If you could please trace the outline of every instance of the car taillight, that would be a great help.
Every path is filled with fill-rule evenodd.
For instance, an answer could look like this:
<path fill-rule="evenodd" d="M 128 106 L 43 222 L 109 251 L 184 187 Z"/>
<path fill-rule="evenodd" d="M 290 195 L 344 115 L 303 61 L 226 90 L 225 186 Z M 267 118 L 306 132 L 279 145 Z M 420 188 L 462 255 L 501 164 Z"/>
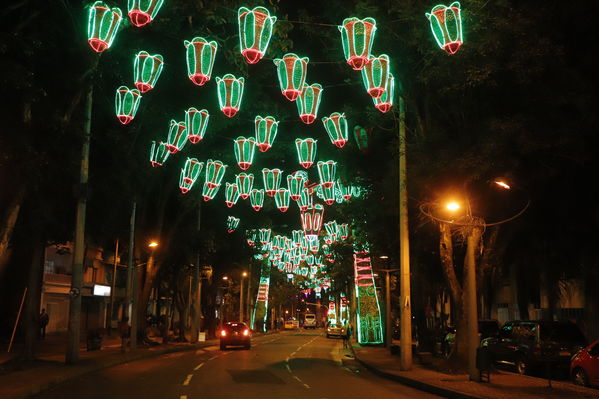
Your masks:
<path fill-rule="evenodd" d="M 227 334 L 225 330 L 221 330 L 221 336 L 224 337 L 227 335 Z"/>
<path fill-rule="evenodd" d="M 245 329 L 243 332 L 244 337 L 245 336 L 249 335 L 249 329 Z"/>

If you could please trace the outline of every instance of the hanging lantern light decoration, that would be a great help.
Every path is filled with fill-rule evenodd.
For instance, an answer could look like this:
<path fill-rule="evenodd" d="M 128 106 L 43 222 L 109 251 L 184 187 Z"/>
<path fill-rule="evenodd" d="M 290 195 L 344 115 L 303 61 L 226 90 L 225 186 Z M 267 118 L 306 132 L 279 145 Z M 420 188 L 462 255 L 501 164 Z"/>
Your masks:
<path fill-rule="evenodd" d="M 381 96 L 377 98 L 373 98 L 374 105 L 380 112 L 385 113 L 389 111 L 392 108 L 393 104 L 395 85 L 393 74 L 389 73 L 385 89 Z"/>
<path fill-rule="evenodd" d="M 252 207 L 255 211 L 259 211 L 263 206 L 264 200 L 264 190 L 262 189 L 252 189 L 250 193 L 250 202 Z"/>
<path fill-rule="evenodd" d="M 256 145 L 262 153 L 271 148 L 277 134 L 278 126 L 279 122 L 275 120 L 275 118 L 271 116 L 264 117 L 256 116 L 255 119 L 255 129 Z"/>
<path fill-rule="evenodd" d="M 311 242 L 316 241 L 321 228 L 323 220 L 324 208 L 321 204 L 316 203 L 308 206 L 306 210 L 301 212 L 301 222 L 305 237 Z"/>
<path fill-rule="evenodd" d="M 300 211 L 306 211 L 311 204 L 312 202 L 312 198 L 310 193 L 310 189 L 305 188 L 303 189 L 302 189 L 300 197 L 298 201 L 297 202 L 298 206 L 300 209 Z"/>
<path fill-rule="evenodd" d="M 310 124 L 315 121 L 319 107 L 323 90 L 322 86 L 317 83 L 311 84 L 313 85 L 304 84 L 301 93 L 297 99 L 296 103 L 297 105 L 299 116 L 303 123 Z"/>
<path fill-rule="evenodd" d="M 271 16 L 269 11 L 263 7 L 255 7 L 252 11 L 245 7 L 238 8 L 238 20 L 240 44 L 240 50 L 247 63 L 254 64 L 258 62 L 264 55 L 268 47 L 274 25 L 277 19 L 277 16 Z"/>
<path fill-rule="evenodd" d="M 236 183 L 231 183 L 227 182 L 225 186 L 225 201 L 226 205 L 230 208 L 237 203 L 237 202 L 240 197 L 239 189 Z"/>
<path fill-rule="evenodd" d="M 176 122 L 175 120 L 171 120 L 170 125 L 167 141 L 167 147 L 170 153 L 174 154 L 182 150 L 187 142 L 187 137 L 186 126 L 185 122 Z"/>
<path fill-rule="evenodd" d="M 116 90 L 115 101 L 115 110 L 118 120 L 124 125 L 130 123 L 134 118 L 140 103 L 141 97 L 140 91 L 136 89 L 130 89 L 125 86 L 121 86 Z"/>
<path fill-rule="evenodd" d="M 275 203 L 277 207 L 281 212 L 285 212 L 288 210 L 290 201 L 290 194 L 288 189 L 284 188 L 280 188 L 276 191 L 275 196 Z"/>
<path fill-rule="evenodd" d="M 237 228 L 239 224 L 240 220 L 240 219 L 233 216 L 228 216 L 227 221 L 227 232 L 230 233 L 234 232 Z"/>
<path fill-rule="evenodd" d="M 332 143 L 339 148 L 343 148 L 348 139 L 348 132 L 347 121 L 344 113 L 333 112 L 330 116 L 322 118 L 322 121 Z"/>
<path fill-rule="evenodd" d="M 187 130 L 187 137 L 189 141 L 193 144 L 200 142 L 203 138 L 205 134 L 208 124 L 209 118 L 209 114 L 206 108 L 198 111 L 195 107 L 190 107 L 186 112 L 185 122 Z"/>
<path fill-rule="evenodd" d="M 317 239 L 313 239 L 315 240 L 309 240 L 309 250 L 314 254 L 318 253 L 318 252 L 320 248 L 320 241 Z M 308 238 L 307 235 L 306 238 Z"/>
<path fill-rule="evenodd" d="M 429 20 L 432 32 L 439 47 L 451 55 L 455 54 L 463 43 L 461 13 L 460 3 L 456 1 L 447 6 L 441 4 L 434 6 L 430 13 L 425 14 Z"/>
<path fill-rule="evenodd" d="M 213 161 L 212 159 L 208 159 L 206 163 L 205 176 L 205 184 L 210 188 L 216 188 L 220 187 L 221 182 L 225 174 L 227 166 L 218 160 Z"/>
<path fill-rule="evenodd" d="M 279 188 L 281 179 L 282 171 L 279 169 L 272 169 L 264 168 L 262 171 L 263 181 L 266 194 L 271 197 L 274 197 L 276 192 Z"/>
<path fill-rule="evenodd" d="M 295 140 L 296 148 L 300 165 L 306 169 L 312 166 L 314 162 L 317 148 L 317 141 L 311 138 L 301 139 L 298 138 Z"/>
<path fill-rule="evenodd" d="M 118 31 L 122 18 L 122 11 L 117 7 L 110 8 L 107 4 L 101 1 L 97 1 L 89 7 L 88 18 L 88 43 L 94 51 L 100 53 L 106 50 L 111 46 Z"/>
<path fill-rule="evenodd" d="M 301 247 L 302 240 L 305 238 L 303 231 L 304 230 L 292 230 L 292 235 L 293 245 L 298 248 Z"/>
<path fill-rule="evenodd" d="M 245 200 L 249 197 L 252 190 L 254 179 L 254 175 L 252 174 L 241 173 L 236 176 L 236 183 L 238 187 L 239 191 L 240 197 Z"/>
<path fill-rule="evenodd" d="M 259 239 L 261 244 L 263 245 L 267 245 L 270 241 L 271 233 L 271 229 L 261 228 L 259 231 Z"/>
<path fill-rule="evenodd" d="M 150 153 L 150 162 L 153 167 L 162 166 L 168 158 L 170 154 L 166 144 L 162 142 L 157 143 L 156 141 L 152 141 Z"/>
<path fill-rule="evenodd" d="M 339 224 L 337 227 L 337 237 L 338 237 L 343 240 L 346 240 L 349 236 L 349 228 L 347 223 L 342 223 L 344 224 Z"/>
<path fill-rule="evenodd" d="M 307 66 L 309 59 L 308 57 L 300 57 L 293 53 L 287 53 L 280 59 L 278 58 L 273 61 L 277 68 L 279 81 L 282 94 L 290 101 L 295 101 L 303 89 L 305 81 Z"/>
<path fill-rule="evenodd" d="M 215 186 L 213 187 L 208 184 L 208 182 L 205 182 L 203 186 L 203 190 L 202 194 L 204 201 L 208 201 L 213 199 L 216 195 L 220 187 L 220 185 Z"/>
<path fill-rule="evenodd" d="M 128 15 L 131 23 L 137 27 L 141 27 L 152 21 L 155 17 L 161 7 L 163 3 L 163 0 L 128 0 Z"/>
<path fill-rule="evenodd" d="M 329 188 L 333 187 L 336 175 L 337 162 L 330 160 L 327 161 L 318 161 L 317 166 L 320 181 L 322 188 Z"/>
<path fill-rule="evenodd" d="M 335 185 L 333 182 L 333 185 L 329 187 L 323 186 L 322 187 L 322 198 L 327 205 L 333 205 L 336 200 Z"/>
<path fill-rule="evenodd" d="M 253 247 L 255 246 L 255 242 L 257 238 L 257 233 L 256 229 L 248 229 L 250 230 L 246 230 L 245 235 L 246 233 L 246 240 L 248 244 L 248 246 Z"/>
<path fill-rule="evenodd" d="M 243 170 L 247 170 L 252 164 L 255 152 L 255 142 L 254 138 L 246 138 L 241 136 L 234 140 L 234 150 L 236 159 L 239 167 Z"/>
<path fill-rule="evenodd" d="M 374 98 L 381 97 L 387 86 L 387 81 L 389 77 L 389 58 L 385 53 L 377 57 L 371 57 L 362 70 L 362 75 L 363 81 L 369 95 Z"/>
<path fill-rule="evenodd" d="M 327 235 L 331 238 L 331 242 L 335 242 L 337 239 L 337 234 L 338 226 L 337 221 L 333 220 L 324 224 Z"/>
<path fill-rule="evenodd" d="M 231 74 L 227 74 L 222 77 L 216 77 L 219 105 L 221 110 L 226 116 L 230 118 L 236 115 L 240 107 L 243 94 L 244 84 L 244 77 L 237 78 Z"/>
<path fill-rule="evenodd" d="M 369 139 L 372 129 L 370 128 L 366 128 L 356 125 L 354 128 L 354 137 L 356 141 L 358 147 L 362 152 L 367 153 L 369 146 Z"/>
<path fill-rule="evenodd" d="M 218 48 L 216 41 L 209 41 L 202 37 L 195 37 L 190 41 L 184 40 L 184 45 L 186 49 L 186 56 L 188 76 L 191 81 L 200 87 L 210 80 L 216 53 Z"/>
<path fill-rule="evenodd" d="M 339 190 L 339 194 L 342 198 L 344 200 L 350 200 L 352 196 L 352 186 L 350 185 L 346 185 L 342 184 L 340 180 L 337 180 L 336 184 L 336 188 Z"/>
<path fill-rule="evenodd" d="M 306 181 L 304 174 L 294 173 L 287 176 L 287 184 L 291 200 L 298 201 L 301 197 L 302 191 L 304 188 Z"/>
<path fill-rule="evenodd" d="M 146 92 L 153 89 L 163 69 L 163 57 L 159 54 L 151 55 L 145 51 L 141 51 L 136 54 L 134 62 L 134 79 L 136 88 L 142 93 Z"/>
<path fill-rule="evenodd" d="M 376 29 L 376 21 L 371 17 L 361 20 L 353 16 L 352 18 L 346 18 L 338 28 L 341 33 L 342 43 L 344 54 L 348 64 L 355 70 L 361 70 L 367 62 L 371 54 L 371 50 L 375 35 Z"/>
<path fill-rule="evenodd" d="M 183 194 L 187 193 L 192 187 L 196 181 L 203 167 L 203 162 L 199 162 L 196 158 L 187 158 L 183 168 L 181 170 L 179 186 Z"/>

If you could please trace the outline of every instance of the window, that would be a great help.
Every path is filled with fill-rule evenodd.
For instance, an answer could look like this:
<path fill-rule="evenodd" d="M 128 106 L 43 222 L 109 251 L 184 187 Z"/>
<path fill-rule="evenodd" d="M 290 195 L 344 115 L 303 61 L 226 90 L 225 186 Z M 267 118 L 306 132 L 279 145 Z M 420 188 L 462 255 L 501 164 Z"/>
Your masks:
<path fill-rule="evenodd" d="M 52 260 L 46 260 L 44 266 L 44 273 L 51 274 L 55 273 L 54 268 L 54 261 Z"/>

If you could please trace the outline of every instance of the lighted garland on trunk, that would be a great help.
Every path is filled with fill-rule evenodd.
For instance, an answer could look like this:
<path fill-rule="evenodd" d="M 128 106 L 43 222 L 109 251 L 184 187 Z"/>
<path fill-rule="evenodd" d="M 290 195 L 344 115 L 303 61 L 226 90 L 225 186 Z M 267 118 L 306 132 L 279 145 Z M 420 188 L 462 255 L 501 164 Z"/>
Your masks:
<path fill-rule="evenodd" d="M 301 139 L 297 138 L 295 141 L 296 148 L 300 165 L 306 169 L 312 166 L 314 162 L 317 148 L 317 140 L 311 138 Z"/>
<path fill-rule="evenodd" d="M 376 21 L 372 18 L 366 18 L 361 20 L 355 17 L 346 18 L 338 28 L 341 33 L 342 43 L 344 54 L 348 64 L 355 70 L 359 70 L 363 68 L 370 56 L 376 30 Z"/>
<path fill-rule="evenodd" d="M 380 97 L 372 99 L 376 108 L 383 113 L 387 112 L 391 109 L 393 105 L 394 97 L 395 83 L 393 75 L 390 72 L 389 74 L 386 85 L 384 90 Z"/>
<path fill-rule="evenodd" d="M 429 20 L 432 32 L 439 47 L 451 55 L 455 54 L 459 49 L 463 42 L 460 3 L 456 1 L 447 6 L 441 4 L 434 6 L 430 13 L 425 14 Z"/>
<path fill-rule="evenodd" d="M 231 74 L 227 74 L 222 77 L 216 77 L 219 106 L 221 110 L 227 117 L 232 117 L 236 115 L 240 107 L 242 99 L 244 86 L 244 77 L 237 78 Z"/>
<path fill-rule="evenodd" d="M 264 200 L 264 190 L 262 189 L 252 189 L 250 193 L 250 202 L 252 207 L 255 211 L 259 211 L 263 206 Z"/>
<path fill-rule="evenodd" d="M 239 224 L 240 220 L 240 219 L 233 216 L 228 216 L 227 221 L 227 232 L 230 233 L 234 232 L 237 228 Z"/>
<path fill-rule="evenodd" d="M 203 167 L 203 162 L 199 162 L 196 158 L 187 158 L 183 168 L 181 169 L 180 180 L 179 186 L 183 194 L 187 193 L 192 187 L 196 181 Z"/>
<path fill-rule="evenodd" d="M 296 101 L 296 103 L 301 121 L 306 124 L 310 124 L 314 122 L 317 116 L 323 90 L 322 86 L 317 83 L 311 84 L 313 85 L 304 84 L 302 91 Z"/>
<path fill-rule="evenodd" d="M 163 3 L 163 0 L 128 0 L 128 15 L 131 23 L 137 27 L 141 27 L 152 21 L 155 17 L 161 7 Z"/>
<path fill-rule="evenodd" d="M 339 148 L 343 148 L 348 139 L 348 130 L 347 121 L 344 113 L 333 112 L 330 116 L 322 118 L 322 121 L 332 143 Z"/>
<path fill-rule="evenodd" d="M 210 80 L 216 53 L 218 48 L 216 41 L 209 41 L 202 37 L 195 37 L 190 41 L 185 40 L 184 43 L 186 50 L 186 56 L 188 76 L 191 81 L 200 87 Z"/>
<path fill-rule="evenodd" d="M 276 191 L 275 196 L 275 203 L 277 207 L 281 212 L 285 212 L 288 210 L 290 201 L 290 194 L 288 189 L 284 188 L 280 188 Z"/>
<path fill-rule="evenodd" d="M 270 116 L 263 117 L 259 116 L 255 116 L 255 129 L 256 145 L 262 153 L 263 152 L 267 151 L 272 145 L 276 137 L 279 123 L 274 117 Z"/>
<path fill-rule="evenodd" d="M 168 158 L 170 154 L 166 144 L 162 142 L 157 143 L 156 141 L 152 141 L 150 152 L 150 162 L 152 167 L 162 166 Z"/>
<path fill-rule="evenodd" d="M 277 16 L 271 16 L 269 11 L 263 7 L 256 7 L 251 10 L 245 7 L 240 7 L 238 11 L 238 21 L 240 44 L 240 50 L 247 63 L 254 64 L 258 62 L 264 55 L 268 47 L 274 25 L 277 19 Z"/>
<path fill-rule="evenodd" d="M 198 110 L 194 107 L 190 107 L 186 112 L 186 117 L 185 121 L 187 130 L 187 136 L 190 143 L 195 144 L 202 140 L 205 134 L 208 124 L 210 115 L 206 109 Z"/>
<path fill-rule="evenodd" d="M 130 89 L 125 86 L 121 86 L 116 90 L 115 101 L 115 112 L 121 124 L 129 124 L 134 118 L 140 103 L 141 97 L 140 91 L 136 89 Z"/>
<path fill-rule="evenodd" d="M 282 172 L 281 170 L 277 168 L 273 169 L 263 168 L 262 173 L 265 191 L 268 196 L 273 197 L 278 189 L 280 185 L 281 178 Z"/>
<path fill-rule="evenodd" d="M 235 157 L 237 161 L 239 167 L 243 170 L 247 170 L 252 164 L 255 152 L 255 140 L 252 138 L 246 138 L 241 136 L 234 140 L 234 149 Z"/>
<path fill-rule="evenodd" d="M 239 191 L 238 187 L 236 183 L 231 183 L 227 182 L 225 186 L 225 201 L 226 205 L 230 208 L 237 203 L 237 202 L 240 197 Z"/>
<path fill-rule="evenodd" d="M 107 4 L 101 1 L 97 1 L 89 7 L 88 18 L 88 28 L 87 32 L 89 44 L 94 51 L 100 53 L 106 50 L 111 46 L 118 31 L 122 18 L 122 11 L 117 7 L 110 8 Z"/>
<path fill-rule="evenodd" d="M 309 57 L 300 57 L 293 53 L 287 53 L 280 59 L 278 58 L 274 60 L 274 63 L 277 67 L 278 76 L 281 90 L 283 95 L 290 101 L 295 101 L 303 89 L 307 70 L 307 65 L 309 61 Z"/>
<path fill-rule="evenodd" d="M 142 93 L 146 92 L 153 89 L 163 69 L 163 57 L 159 54 L 151 55 L 145 51 L 141 51 L 136 54 L 134 62 L 134 79 L 136 88 Z"/>
<path fill-rule="evenodd" d="M 389 76 L 389 58 L 385 53 L 377 57 L 371 57 L 362 70 L 362 76 L 365 87 L 369 95 L 374 98 L 380 97 L 383 93 L 387 85 L 387 81 Z"/>
<path fill-rule="evenodd" d="M 186 126 L 185 122 L 178 122 L 174 120 L 171 120 L 170 125 L 167 141 L 167 147 L 170 153 L 174 154 L 182 150 L 187 142 L 187 137 Z"/>
<path fill-rule="evenodd" d="M 236 183 L 238 187 L 239 191 L 240 197 L 245 200 L 249 197 L 252 190 L 254 179 L 254 175 L 252 174 L 241 173 L 236 176 Z"/>

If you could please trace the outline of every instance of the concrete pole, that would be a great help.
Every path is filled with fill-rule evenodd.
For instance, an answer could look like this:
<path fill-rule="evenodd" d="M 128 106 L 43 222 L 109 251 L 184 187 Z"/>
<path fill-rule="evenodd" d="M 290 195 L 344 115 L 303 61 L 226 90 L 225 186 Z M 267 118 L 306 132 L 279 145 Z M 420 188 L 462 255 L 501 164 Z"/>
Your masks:
<path fill-rule="evenodd" d="M 476 352 L 479 345 L 478 330 L 478 319 L 476 289 L 476 253 L 482 233 L 481 227 L 473 227 L 467 239 L 467 284 L 466 288 L 467 292 L 467 302 L 466 306 L 468 331 L 467 333 L 468 351 L 468 373 L 471 381 L 480 381 L 480 374 L 476 367 Z"/>
<path fill-rule="evenodd" d="M 391 310 L 390 285 L 390 274 L 387 270 L 385 273 L 385 327 L 386 335 L 385 342 L 387 347 L 390 348 L 392 343 L 392 333 Z"/>
<path fill-rule="evenodd" d="M 136 284 L 136 277 L 137 273 L 136 266 L 134 263 L 134 245 L 136 214 L 136 202 L 134 201 L 132 206 L 132 210 L 130 220 L 129 246 L 128 253 L 127 281 L 126 294 L 127 299 L 125 311 L 123 313 L 123 317 L 128 317 L 131 328 L 130 345 L 131 349 L 136 348 L 137 339 L 136 326 L 137 328 L 136 306 L 136 291 L 134 288 Z"/>
<path fill-rule="evenodd" d="M 83 283 L 83 266 L 85 254 L 85 234 L 86 212 L 89 169 L 89 154 L 91 131 L 92 105 L 93 95 L 93 84 L 90 85 L 86 95 L 85 114 L 81 159 L 79 189 L 76 216 L 74 251 L 72 269 L 68 329 L 68 340 L 65 361 L 68 364 L 76 363 L 79 359 L 79 352 L 81 321 L 81 310 L 82 304 L 81 291 Z"/>
<path fill-rule="evenodd" d="M 239 322 L 243 322 L 244 320 L 244 297 L 243 282 L 244 278 L 242 275 L 240 282 L 240 294 L 239 313 Z"/>
<path fill-rule="evenodd" d="M 113 274 L 111 291 L 110 296 L 110 305 L 109 316 L 107 319 L 107 323 L 106 327 L 110 336 L 112 331 L 112 318 L 114 306 L 114 300 L 116 285 L 117 268 L 118 262 L 119 241 L 117 238 L 116 242 L 115 253 L 114 257 L 113 270 Z"/>
<path fill-rule="evenodd" d="M 403 98 L 400 94 L 399 99 L 399 210 L 400 256 L 400 278 L 401 300 L 400 308 L 401 312 L 401 338 L 400 347 L 401 351 L 400 362 L 400 369 L 404 371 L 412 370 L 412 324 L 411 301 L 410 274 L 408 211 L 406 152 L 407 148 L 406 141 L 405 112 L 405 103 Z"/>

